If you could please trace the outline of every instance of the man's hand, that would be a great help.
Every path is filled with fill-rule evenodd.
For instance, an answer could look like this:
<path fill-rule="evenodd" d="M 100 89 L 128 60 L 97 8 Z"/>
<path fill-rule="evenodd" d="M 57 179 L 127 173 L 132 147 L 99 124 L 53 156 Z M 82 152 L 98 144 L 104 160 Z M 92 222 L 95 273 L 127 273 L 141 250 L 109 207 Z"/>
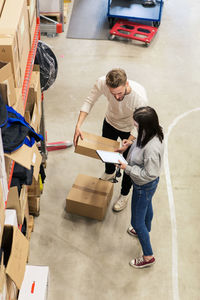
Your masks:
<path fill-rule="evenodd" d="M 82 131 L 78 128 L 75 129 L 75 130 L 73 142 L 75 147 L 77 146 L 78 139 L 80 136 L 81 140 L 83 140 L 83 136 Z"/>

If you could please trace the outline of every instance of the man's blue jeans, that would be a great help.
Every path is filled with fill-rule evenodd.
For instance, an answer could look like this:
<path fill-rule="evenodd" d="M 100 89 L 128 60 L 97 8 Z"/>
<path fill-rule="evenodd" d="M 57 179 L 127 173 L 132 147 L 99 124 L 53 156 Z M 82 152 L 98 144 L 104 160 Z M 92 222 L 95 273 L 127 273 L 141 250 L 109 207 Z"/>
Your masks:
<path fill-rule="evenodd" d="M 151 230 L 151 224 L 153 217 L 153 215 L 152 198 L 156 190 L 159 181 L 159 177 L 153 181 L 141 186 L 137 185 L 133 182 L 133 186 L 132 203 L 131 207 L 132 211 L 131 220 L 131 224 L 135 230 L 138 236 L 140 243 L 141 244 L 144 256 L 149 256 L 153 255 L 152 247 L 151 246 L 149 233 Z"/>

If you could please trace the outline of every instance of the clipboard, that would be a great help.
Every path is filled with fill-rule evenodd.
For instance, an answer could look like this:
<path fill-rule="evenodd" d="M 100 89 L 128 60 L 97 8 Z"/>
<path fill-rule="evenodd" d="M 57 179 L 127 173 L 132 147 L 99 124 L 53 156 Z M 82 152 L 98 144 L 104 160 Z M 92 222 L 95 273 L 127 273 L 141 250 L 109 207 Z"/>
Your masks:
<path fill-rule="evenodd" d="M 118 152 L 114 152 L 101 150 L 96 150 L 96 152 L 100 158 L 104 163 L 108 163 L 119 164 L 119 160 L 123 163 L 128 164 L 128 163 L 125 159 L 122 154 Z"/>

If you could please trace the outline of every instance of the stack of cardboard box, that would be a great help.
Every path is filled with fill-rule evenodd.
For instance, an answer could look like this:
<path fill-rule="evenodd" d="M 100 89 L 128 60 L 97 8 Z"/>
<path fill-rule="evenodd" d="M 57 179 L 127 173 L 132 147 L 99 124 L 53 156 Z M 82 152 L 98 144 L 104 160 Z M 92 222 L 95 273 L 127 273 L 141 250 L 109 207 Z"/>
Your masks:
<path fill-rule="evenodd" d="M 14 83 L 16 88 L 22 87 L 29 53 L 32 44 L 31 42 L 33 39 L 33 32 L 35 31 L 36 23 L 36 6 L 34 1 L 20 0 L 4 0 L 0 6 L 1 11 L 0 20 L 0 61 L 9 62 L 11 63 L 12 70 L 14 78 Z"/>
<path fill-rule="evenodd" d="M 66 203 L 66 210 L 71 213 L 80 215 L 99 220 L 103 220 L 105 216 L 107 208 L 112 197 L 113 191 L 113 183 L 106 181 L 101 180 L 97 178 L 93 177 L 87 175 L 79 174 L 76 179 L 70 191 L 67 196 Z M 119 142 L 92 134 L 83 131 L 84 140 L 79 139 L 77 145 L 75 149 L 75 153 L 77 153 L 88 156 L 93 158 L 100 159 L 96 152 L 96 150 L 115 151 L 119 146 Z"/>

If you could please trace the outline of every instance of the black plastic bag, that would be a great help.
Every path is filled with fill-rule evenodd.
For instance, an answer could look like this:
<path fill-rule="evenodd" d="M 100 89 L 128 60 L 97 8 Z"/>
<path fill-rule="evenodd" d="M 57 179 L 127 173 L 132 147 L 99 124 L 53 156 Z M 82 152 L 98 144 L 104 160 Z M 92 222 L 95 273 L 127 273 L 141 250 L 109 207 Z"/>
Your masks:
<path fill-rule="evenodd" d="M 42 92 L 48 89 L 54 82 L 57 76 L 58 67 L 57 60 L 53 52 L 47 44 L 41 41 L 38 41 L 38 44 L 34 63 L 40 66 L 40 78 L 41 90 Z"/>

